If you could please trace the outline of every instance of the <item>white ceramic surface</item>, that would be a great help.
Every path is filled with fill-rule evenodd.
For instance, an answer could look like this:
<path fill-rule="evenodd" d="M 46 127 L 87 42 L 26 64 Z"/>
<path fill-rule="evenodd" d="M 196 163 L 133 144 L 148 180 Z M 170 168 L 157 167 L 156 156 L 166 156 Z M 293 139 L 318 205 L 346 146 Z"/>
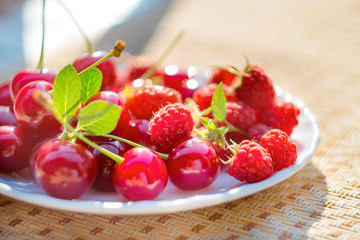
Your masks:
<path fill-rule="evenodd" d="M 298 156 L 296 164 L 287 169 L 279 171 L 269 178 L 261 182 L 250 184 L 244 184 L 229 176 L 223 171 L 215 182 L 210 186 L 199 191 L 185 191 L 177 189 L 169 182 L 164 192 L 157 198 L 151 201 L 130 202 L 120 195 L 115 193 L 103 193 L 92 191 L 89 192 L 80 199 L 74 200 L 64 200 L 51 197 L 46 194 L 29 176 L 27 170 L 21 173 L 11 174 L 0 174 L 0 194 L 25 202 L 44 207 L 62 210 L 87 213 L 116 215 L 145 214 L 153 214 L 168 213 L 188 210 L 211 206 L 223 203 L 244 197 L 266 189 L 290 177 L 302 168 L 311 158 L 314 155 L 320 140 L 320 131 L 318 122 L 315 116 L 302 100 L 285 91 L 279 87 L 276 87 L 276 92 L 279 98 L 289 101 L 295 104 L 301 111 L 299 118 L 299 124 L 294 130 L 292 138 L 298 146 Z"/>

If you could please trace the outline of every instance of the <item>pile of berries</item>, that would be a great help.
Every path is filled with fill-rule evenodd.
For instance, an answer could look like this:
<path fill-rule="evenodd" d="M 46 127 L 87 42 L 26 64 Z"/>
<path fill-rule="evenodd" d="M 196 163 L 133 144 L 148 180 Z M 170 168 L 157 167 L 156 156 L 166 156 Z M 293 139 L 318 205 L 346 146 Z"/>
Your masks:
<path fill-rule="evenodd" d="M 168 179 L 179 189 L 195 191 L 211 185 L 220 174 L 228 174 L 240 181 L 251 183 L 262 181 L 276 172 L 293 165 L 297 157 L 297 146 L 289 137 L 298 122 L 299 108 L 276 97 L 272 81 L 259 66 L 247 64 L 242 71 L 230 66 L 214 67 L 211 76 L 205 81 L 192 78 L 183 70 L 170 74 L 157 66 L 155 61 L 145 56 L 137 56 L 117 66 L 111 57 L 120 55 L 125 43 L 119 41 L 111 53 L 97 52 L 83 55 L 57 73 L 44 69 L 36 71 L 20 71 L 12 80 L 0 86 L 0 172 L 9 173 L 29 169 L 36 182 L 51 196 L 64 199 L 78 199 L 91 188 L 104 192 L 116 191 L 132 201 L 155 199 L 167 187 Z M 220 173 L 221 166 L 227 167 L 227 171 Z"/>

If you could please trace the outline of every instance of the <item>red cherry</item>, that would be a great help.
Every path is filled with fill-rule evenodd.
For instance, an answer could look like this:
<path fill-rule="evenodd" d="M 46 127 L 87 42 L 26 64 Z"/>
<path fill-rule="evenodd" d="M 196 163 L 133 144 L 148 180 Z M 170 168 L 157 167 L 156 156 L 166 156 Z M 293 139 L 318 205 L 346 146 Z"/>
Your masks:
<path fill-rule="evenodd" d="M 80 197 L 87 192 L 94 182 L 98 172 L 98 166 L 95 158 L 89 149 L 82 145 L 65 140 L 54 140 L 46 143 L 40 147 L 35 156 L 35 167 L 34 165 L 35 178 L 39 185 L 51 196 L 64 199 L 75 199 Z"/>
<path fill-rule="evenodd" d="M 13 103 L 10 94 L 10 83 L 8 82 L 4 83 L 0 86 L 0 105 L 6 106 L 10 106 L 12 110 L 12 107 Z"/>
<path fill-rule="evenodd" d="M 137 147 L 129 150 L 123 155 L 124 161 L 116 165 L 112 173 L 112 178 L 115 189 L 120 193 L 130 200 L 134 201 L 147 200 L 151 200 L 155 198 L 166 188 L 168 177 L 166 166 L 162 159 L 154 152 L 150 149 Z"/>
<path fill-rule="evenodd" d="M 99 173 L 93 185 L 94 189 L 104 192 L 108 192 L 115 191 L 112 181 L 111 173 L 114 166 L 115 166 L 116 162 L 105 155 L 98 150 L 91 148 L 87 146 L 94 155 L 97 161 Z M 94 137 L 87 137 L 92 141 L 101 147 L 117 155 L 123 155 L 125 151 L 125 144 L 117 140 L 112 139 L 103 137 L 96 136 Z"/>
<path fill-rule="evenodd" d="M 50 111 L 34 99 L 33 95 L 35 91 L 39 90 L 44 93 L 46 93 L 54 88 L 51 83 L 43 81 L 34 81 L 29 83 L 21 89 L 17 96 L 15 100 L 14 107 L 14 113 L 20 127 L 27 131 L 30 134 L 38 136 L 53 135 L 61 131 L 61 126 L 59 122 L 55 119 Z"/>
<path fill-rule="evenodd" d="M 95 68 L 97 68 L 102 72 L 103 78 L 101 90 L 110 90 L 112 87 L 117 77 L 116 70 L 116 66 L 114 60 L 110 58 L 100 64 Z M 97 51 L 90 54 L 85 54 L 74 61 L 73 66 L 78 72 L 80 72 L 93 64 L 107 55 L 107 52 Z"/>
<path fill-rule="evenodd" d="M 212 184 L 216 179 L 220 171 L 221 165 L 216 151 L 213 145 L 209 141 L 195 137 L 190 137 L 184 140 L 183 140 L 176 144 L 170 153 L 166 162 L 170 180 L 178 188 L 186 190 L 196 190 L 204 188 Z"/>
<path fill-rule="evenodd" d="M 15 99 L 19 91 L 27 84 L 33 81 L 37 81 L 41 80 L 46 82 L 53 83 L 56 76 L 56 74 L 55 73 L 44 68 L 45 69 L 35 71 L 31 71 L 25 70 L 19 72 L 13 79 L 10 85 L 10 95 L 12 100 L 15 101 Z"/>
<path fill-rule="evenodd" d="M 30 159 L 29 154 L 31 150 L 31 139 L 26 134 L 23 130 L 15 126 L 0 126 L 0 172 L 9 172 L 16 171 L 24 169 L 28 166 L 29 160 Z"/>
<path fill-rule="evenodd" d="M 118 136 L 123 136 L 123 135 L 126 131 L 129 125 L 130 117 L 130 115 L 128 107 L 126 103 L 120 96 L 120 95 L 115 92 L 111 91 L 100 91 L 94 95 L 88 100 L 86 104 L 96 100 L 104 100 L 122 107 L 122 112 L 116 127 L 113 131 L 112 134 Z"/>
<path fill-rule="evenodd" d="M 124 138 L 131 141 L 151 149 L 155 151 L 159 150 L 152 140 L 150 135 L 148 131 L 149 127 L 149 120 L 143 119 L 134 119 L 130 121 L 129 126 L 125 135 L 124 134 Z M 130 144 L 125 144 L 127 150 L 133 148 Z"/>
<path fill-rule="evenodd" d="M 11 126 L 15 126 L 17 125 L 17 121 L 13 112 L 11 111 L 9 106 L 0 106 L 0 126 L 6 125 Z"/>

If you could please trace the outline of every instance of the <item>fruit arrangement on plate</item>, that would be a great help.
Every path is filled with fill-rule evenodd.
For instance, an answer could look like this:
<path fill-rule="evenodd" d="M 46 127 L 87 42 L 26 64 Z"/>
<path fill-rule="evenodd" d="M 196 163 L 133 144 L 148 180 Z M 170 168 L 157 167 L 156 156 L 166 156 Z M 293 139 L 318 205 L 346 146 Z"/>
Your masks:
<path fill-rule="evenodd" d="M 124 41 L 118 41 L 109 53 L 99 51 L 85 54 L 56 73 L 42 67 L 42 58 L 36 71 L 22 70 L 9 82 L 2 85 L 0 90 L 0 172 L 6 173 L 29 170 L 37 183 L 49 196 L 62 199 L 78 199 L 91 188 L 101 192 L 118 192 L 130 201 L 152 200 L 158 197 L 170 181 L 179 189 L 190 191 L 206 188 L 214 182 L 220 174 L 228 174 L 239 181 L 246 183 L 260 182 L 295 163 L 297 158 L 297 147 L 290 136 L 297 125 L 300 111 L 294 104 L 277 98 L 273 83 L 262 68 L 247 61 L 242 69 L 230 66 L 212 66 L 210 75 L 205 79 L 199 79 L 181 69 L 171 73 L 147 56 L 133 56 L 121 65 L 116 64 L 112 57 L 119 57 L 126 47 Z"/>

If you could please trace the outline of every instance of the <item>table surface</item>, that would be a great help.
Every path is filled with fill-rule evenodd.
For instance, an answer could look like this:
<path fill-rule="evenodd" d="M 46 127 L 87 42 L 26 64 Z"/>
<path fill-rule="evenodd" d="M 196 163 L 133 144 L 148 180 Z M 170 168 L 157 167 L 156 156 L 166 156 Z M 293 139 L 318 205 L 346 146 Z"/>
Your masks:
<path fill-rule="evenodd" d="M 131 47 L 139 46 L 138 51 L 156 58 L 181 28 L 186 30 L 185 36 L 164 62 L 183 65 L 205 66 L 227 64 L 241 67 L 244 63 L 244 54 L 253 62 L 263 67 L 273 82 L 302 99 L 317 116 L 321 131 L 321 142 L 315 155 L 305 167 L 287 180 L 268 189 L 248 197 L 212 207 L 168 214 L 140 216 L 109 216 L 60 211 L 43 208 L 0 195 L 0 239 L 179 239 L 360 239 L 360 129 L 359 125 L 360 113 L 360 59 L 360 2 L 355 0 L 339 1 L 330 0 L 316 1 L 243 0 L 211 1 L 177 0 L 167 5 L 160 18 L 144 15 L 153 24 L 151 34 L 138 33 L 139 39 Z M 97 46 L 105 47 L 117 38 L 134 32 L 144 26 L 133 20 L 132 27 L 115 28 L 100 41 Z M 56 59 L 47 58 L 47 65 L 52 68 L 58 68 L 73 60 L 74 50 L 71 55 L 65 52 L 57 53 Z M 146 36 L 146 46 L 141 41 Z"/>

